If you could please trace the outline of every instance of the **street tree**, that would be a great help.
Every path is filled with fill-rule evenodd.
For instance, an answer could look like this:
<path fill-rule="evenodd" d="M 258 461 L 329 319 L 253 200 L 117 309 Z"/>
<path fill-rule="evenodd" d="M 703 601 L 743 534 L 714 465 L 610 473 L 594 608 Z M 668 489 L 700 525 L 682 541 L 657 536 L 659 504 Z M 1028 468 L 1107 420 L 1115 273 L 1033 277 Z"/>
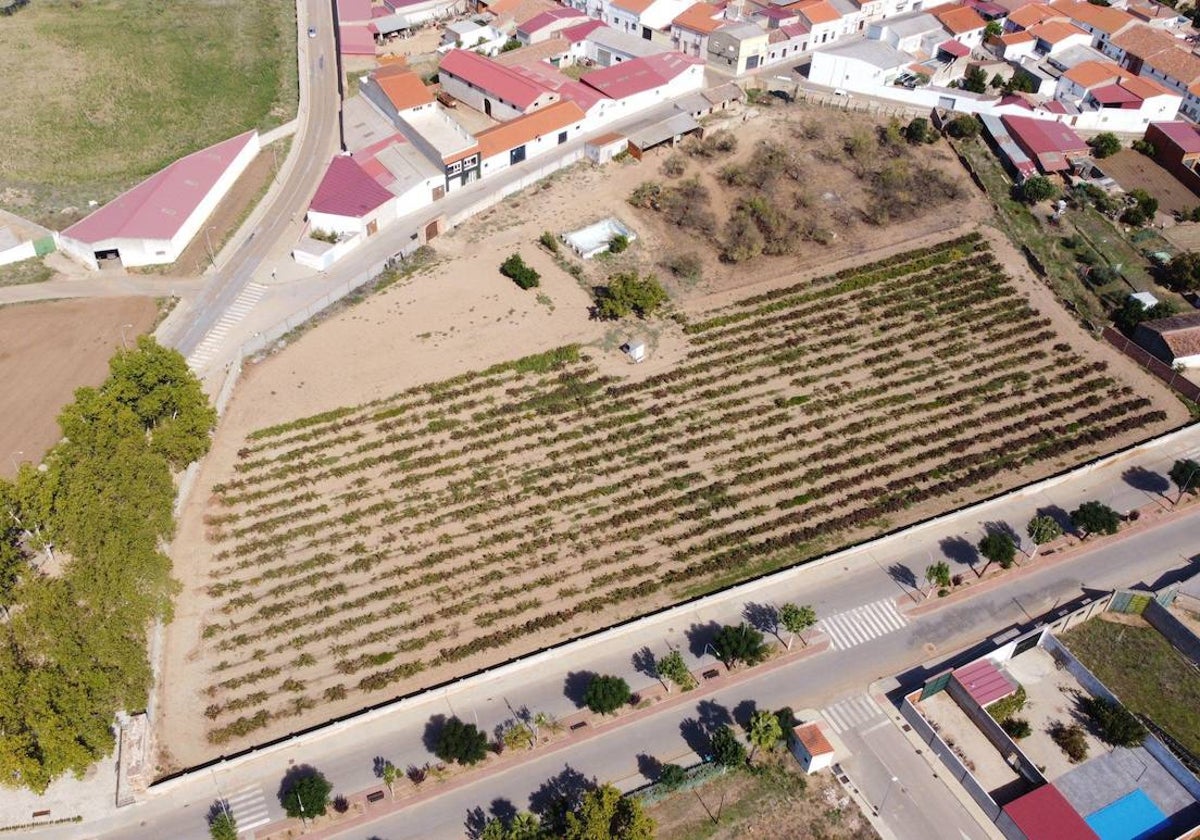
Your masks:
<path fill-rule="evenodd" d="M 711 737 L 712 754 L 715 762 L 723 766 L 733 768 L 743 766 L 747 760 L 747 755 L 745 747 L 737 737 L 733 729 L 727 725 L 721 727 L 714 732 Z"/>
<path fill-rule="evenodd" d="M 512 816 L 511 820 L 507 821 L 499 817 L 492 817 L 485 823 L 479 834 L 479 840 L 548 840 L 549 836 L 542 826 L 537 816 L 528 812 L 521 811 Z"/>
<path fill-rule="evenodd" d="M 655 823 L 645 812 L 640 800 L 622 795 L 620 791 L 611 785 L 606 784 L 583 793 L 578 806 L 566 814 L 563 840 L 653 840 Z"/>
<path fill-rule="evenodd" d="M 1034 548 L 1031 558 L 1035 556 L 1041 545 L 1051 542 L 1063 535 L 1063 529 L 1056 519 L 1047 515 L 1037 515 L 1030 520 L 1027 526 L 1026 533 L 1034 544 Z"/>
<path fill-rule="evenodd" d="M 799 605 L 792 603 L 784 603 L 780 609 L 780 623 L 791 635 L 787 644 L 789 651 L 795 637 L 799 637 L 803 642 L 803 635 L 806 631 L 817 623 L 817 617 L 815 611 L 811 605 Z"/>
<path fill-rule="evenodd" d="M 238 840 L 238 830 L 235 817 L 226 807 L 222 806 L 213 813 L 209 820 L 209 830 L 211 840 Z"/>
<path fill-rule="evenodd" d="M 751 666 L 765 660 L 769 650 L 762 633 L 743 622 L 737 625 L 724 625 L 717 631 L 711 646 L 728 670 L 741 661 Z"/>
<path fill-rule="evenodd" d="M 1200 463 L 1189 458 L 1176 460 L 1167 475 L 1180 491 L 1176 501 L 1177 505 L 1185 493 L 1196 492 L 1200 487 Z"/>
<path fill-rule="evenodd" d="M 333 786 L 321 773 L 314 771 L 296 777 L 284 795 L 282 803 L 287 816 L 294 818 L 301 817 L 306 819 L 324 815 L 328 807 Z"/>
<path fill-rule="evenodd" d="M 1102 159 L 1115 154 L 1120 151 L 1122 147 L 1121 142 L 1117 136 L 1111 132 L 1101 132 L 1086 142 L 1091 148 L 1094 156 L 1098 159 Z"/>
<path fill-rule="evenodd" d="M 598 714 L 610 714 L 629 702 L 631 697 L 631 691 L 626 681 L 621 677 L 610 675 L 597 675 L 589 683 L 585 692 L 584 699 L 585 705 L 592 711 Z"/>
<path fill-rule="evenodd" d="M 1118 532 L 1121 520 L 1119 514 L 1109 506 L 1099 501 L 1093 500 L 1082 503 L 1080 507 L 1070 513 L 1070 518 L 1073 525 L 1084 532 L 1084 539 L 1096 533 L 1111 535 Z"/>
<path fill-rule="evenodd" d="M 473 765 L 483 760 L 487 750 L 487 736 L 473 724 L 464 723 L 457 717 L 451 717 L 446 721 L 438 734 L 434 751 L 438 758 L 446 762 L 456 762 L 462 765 Z"/>
<path fill-rule="evenodd" d="M 400 774 L 398 769 L 392 762 L 388 761 L 383 764 L 380 775 L 385 784 L 388 788 L 390 796 L 394 799 L 394 784 Z"/>
<path fill-rule="evenodd" d="M 535 738 L 531 727 L 524 722 L 516 721 L 509 721 L 507 725 L 503 726 L 500 733 L 500 739 L 506 749 L 532 748 L 535 743 Z"/>
<path fill-rule="evenodd" d="M 1014 540 L 1008 533 L 1001 531 L 989 531 L 980 541 L 977 546 L 980 553 L 989 563 L 997 563 L 1003 570 L 1011 567 L 1015 560 L 1016 546 Z"/>
<path fill-rule="evenodd" d="M 943 560 L 932 564 L 927 567 L 925 571 L 925 578 L 930 585 L 929 595 L 937 588 L 945 588 L 950 586 L 952 581 L 951 573 L 948 563 Z"/>
<path fill-rule="evenodd" d="M 690 690 L 696 686 L 696 681 L 687 666 L 679 650 L 671 650 L 668 654 L 656 660 L 656 670 L 667 682 L 667 689 L 670 693 L 670 683 L 673 683 L 685 691 Z"/>
<path fill-rule="evenodd" d="M 671 763 L 662 765 L 660 770 L 657 782 L 665 788 L 669 790 L 676 790 L 681 787 L 687 780 L 687 773 L 685 769 L 679 765 Z"/>
<path fill-rule="evenodd" d="M 749 722 L 748 737 L 755 752 L 759 749 L 771 751 L 783 737 L 783 733 L 779 719 L 775 713 L 765 710 L 759 710 L 752 714 Z M 754 758 L 752 752 L 750 759 Z"/>

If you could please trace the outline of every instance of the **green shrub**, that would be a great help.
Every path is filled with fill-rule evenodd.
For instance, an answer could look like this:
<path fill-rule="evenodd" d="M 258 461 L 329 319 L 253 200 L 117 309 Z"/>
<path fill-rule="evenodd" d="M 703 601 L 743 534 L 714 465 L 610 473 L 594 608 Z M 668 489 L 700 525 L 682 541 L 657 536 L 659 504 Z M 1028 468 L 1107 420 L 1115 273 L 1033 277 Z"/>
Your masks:
<path fill-rule="evenodd" d="M 1005 732 L 1014 740 L 1018 740 L 1029 736 L 1032 732 L 1031 726 L 1026 719 L 1013 717 L 1004 720 L 1001 724 Z"/>
<path fill-rule="evenodd" d="M 618 319 L 635 313 L 642 318 L 651 316 L 669 298 L 653 274 L 641 278 L 635 271 L 612 276 L 607 286 L 596 289 L 596 314 L 603 319 Z"/>
<path fill-rule="evenodd" d="M 628 249 L 630 243 L 628 237 L 623 234 L 617 234 L 610 240 L 608 248 L 609 252 L 614 254 L 621 253 Z"/>
<path fill-rule="evenodd" d="M 537 271 L 526 265 L 519 254 L 514 253 L 502 263 L 500 270 L 503 275 L 510 278 L 522 289 L 529 289 L 539 286 L 540 275 Z"/>
<path fill-rule="evenodd" d="M 1133 140 L 1131 148 L 1140 153 L 1153 158 L 1156 154 L 1156 149 L 1152 143 L 1143 139 Z"/>
<path fill-rule="evenodd" d="M 995 720 L 1002 723 L 1020 711 L 1025 705 L 1027 698 L 1026 692 L 1023 686 L 1018 686 L 1016 692 L 989 705 L 987 709 L 990 716 Z"/>
<path fill-rule="evenodd" d="M 559 244 L 558 239 L 551 231 L 544 231 L 539 238 L 540 244 L 553 254 L 559 254 Z"/>
<path fill-rule="evenodd" d="M 1065 725 L 1059 721 L 1051 726 L 1049 733 L 1052 739 L 1063 751 L 1072 763 L 1079 763 L 1087 758 L 1088 748 L 1085 733 L 1082 727 L 1078 724 Z"/>
<path fill-rule="evenodd" d="M 1115 746 L 1133 747 L 1141 744 L 1146 734 L 1145 726 L 1124 706 L 1096 697 L 1085 697 L 1080 704 L 1082 709 L 1096 724 L 1103 739 L 1108 743 Z"/>
<path fill-rule="evenodd" d="M 658 783 L 669 790 L 675 790 L 682 786 L 687 780 L 687 774 L 684 768 L 675 764 L 666 764 L 661 767 L 658 779 Z"/>

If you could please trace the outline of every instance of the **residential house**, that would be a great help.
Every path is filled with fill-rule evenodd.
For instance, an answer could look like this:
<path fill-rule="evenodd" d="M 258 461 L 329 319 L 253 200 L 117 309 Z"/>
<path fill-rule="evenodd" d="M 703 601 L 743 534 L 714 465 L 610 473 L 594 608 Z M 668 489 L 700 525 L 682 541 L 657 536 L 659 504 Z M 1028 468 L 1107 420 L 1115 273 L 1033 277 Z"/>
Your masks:
<path fill-rule="evenodd" d="M 1070 68 L 1059 80 L 1055 93 L 1056 100 L 1073 104 L 1082 112 L 1102 111 L 1097 127 L 1120 131 L 1135 131 L 1148 125 L 1153 121 L 1173 120 L 1183 99 L 1180 95 L 1147 78 L 1135 76 L 1110 62 L 1087 61 Z"/>
<path fill-rule="evenodd" d="M 505 66 L 526 65 L 538 62 L 546 62 L 555 67 L 566 67 L 574 64 L 572 43 L 560 35 L 538 43 L 502 52 L 493 57 L 494 61 Z"/>
<path fill-rule="evenodd" d="M 725 70 L 734 75 L 740 75 L 756 69 L 762 65 L 768 52 L 769 38 L 767 31 L 754 23 L 735 23 L 718 29 L 711 34 L 708 40 L 708 61 L 712 66 Z"/>
<path fill-rule="evenodd" d="M 1090 33 L 1066 21 L 1054 20 L 1035 24 L 1025 31 L 1036 39 L 1034 55 L 1039 57 L 1050 56 L 1073 47 L 1091 45 L 1093 38 Z"/>
<path fill-rule="evenodd" d="M 639 58 L 643 58 L 666 52 L 667 47 L 618 30 L 606 25 L 585 24 L 563 31 L 564 37 L 573 38 L 576 31 L 587 31 L 576 48 L 578 56 L 602 67 L 607 67 Z"/>
<path fill-rule="evenodd" d="M 1050 20 L 1063 18 L 1061 13 L 1044 4 L 1035 2 L 1022 5 L 1010 13 L 1005 20 L 1004 25 L 1005 32 L 1016 32 L 1023 31 L 1034 25 Z"/>
<path fill-rule="evenodd" d="M 1191 22 L 1188 16 L 1165 4 L 1151 1 L 1129 0 L 1125 7 L 1126 11 L 1136 19 L 1152 27 L 1167 30 L 1182 30 L 1190 26 Z"/>
<path fill-rule="evenodd" d="M 889 84 L 913 61 L 912 56 L 881 40 L 870 39 L 849 41 L 813 52 L 808 78 L 813 83 L 841 89 L 869 92 Z"/>
<path fill-rule="evenodd" d="M 401 122 L 400 129 L 405 138 L 441 171 L 445 193 L 450 193 L 480 178 L 480 164 L 479 147 L 474 137 L 439 106 L 434 109 L 411 113 Z"/>
<path fill-rule="evenodd" d="M 836 41 L 841 33 L 842 21 L 842 15 L 826 0 L 807 0 L 790 7 L 799 14 L 800 21 L 808 27 L 810 34 L 810 47 L 815 48 L 821 45 Z"/>
<path fill-rule="evenodd" d="M 702 59 L 671 52 L 666 52 L 631 60 L 583 75 L 580 81 L 609 98 L 618 101 L 625 112 L 634 112 L 700 89 L 704 86 L 704 63 Z"/>
<path fill-rule="evenodd" d="M 434 107 L 434 94 L 432 89 L 425 85 L 418 75 L 403 65 L 385 65 L 367 76 L 360 84 L 360 92 L 369 103 L 396 127 L 406 114 Z"/>
<path fill-rule="evenodd" d="M 1133 16 L 1122 10 L 1112 6 L 1095 5 L 1084 0 L 1053 0 L 1050 6 L 1076 26 L 1086 31 L 1093 36 L 1093 45 L 1103 50 L 1111 38 L 1124 32 L 1136 25 L 1137 21 Z"/>
<path fill-rule="evenodd" d="M 481 17 L 449 22 L 443 26 L 439 52 L 444 53 L 456 48 L 468 49 L 474 51 L 483 51 L 490 55 L 498 52 L 508 40 L 507 34 L 493 27 L 487 19 Z"/>
<path fill-rule="evenodd" d="M 907 53 L 917 53 L 927 44 L 935 44 L 945 40 L 947 33 L 940 21 L 931 14 L 920 12 L 906 15 L 871 24 L 867 31 L 867 39 L 882 42 L 900 51 Z"/>
<path fill-rule="evenodd" d="M 473 108 L 501 120 L 513 119 L 559 101 L 560 96 L 523 77 L 509 68 L 491 59 L 466 50 L 454 50 L 444 57 L 439 67 L 439 81 L 444 92 Z"/>
<path fill-rule="evenodd" d="M 672 47 L 677 51 L 696 57 L 707 57 L 708 39 L 713 32 L 728 22 L 725 18 L 725 7 L 703 2 L 694 4 L 674 19 L 671 24 L 670 33 Z"/>
<path fill-rule="evenodd" d="M 1069 127 L 1056 121 L 1005 114 L 1000 118 L 1010 136 L 1033 162 L 1043 174 L 1066 172 L 1071 168 L 1069 158 L 1084 157 L 1090 155 L 1090 147 Z"/>
<path fill-rule="evenodd" d="M 955 40 L 970 48 L 981 47 L 987 22 L 974 8 L 964 5 L 938 7 L 932 14 L 952 36 Z"/>
<path fill-rule="evenodd" d="M 379 184 L 349 156 L 335 156 L 331 162 L 310 203 L 307 216 L 311 228 L 341 235 L 373 235 L 396 218 L 396 198 L 391 192 Z"/>
<path fill-rule="evenodd" d="M 1165 363 L 1174 367 L 1193 368 L 1200 368 L 1200 312 L 1143 322 L 1138 325 L 1133 338 L 1142 347 Z"/>
<path fill-rule="evenodd" d="M 1037 174 L 1037 166 L 1011 136 L 999 117 L 988 114 L 980 114 L 979 118 L 983 129 L 983 135 L 1015 181 L 1019 183 Z"/>
<path fill-rule="evenodd" d="M 536 44 L 550 39 L 563 30 L 586 21 L 586 16 L 582 11 L 569 7 L 563 7 L 541 13 L 518 25 L 516 31 L 516 38 L 524 45 Z"/>
<path fill-rule="evenodd" d="M 1191 119 L 1200 119 L 1200 58 L 1192 52 L 1184 42 L 1161 30 L 1140 24 L 1111 39 L 1104 52 L 1132 73 L 1152 79 L 1183 95 L 1182 112 Z"/>
<path fill-rule="evenodd" d="M 559 69 L 544 61 L 532 61 L 525 63 L 517 63 L 508 65 L 515 72 L 544 88 L 558 93 L 562 101 L 574 102 L 585 115 L 584 124 L 585 130 L 601 126 L 610 120 L 612 114 L 622 110 L 616 102 L 592 87 L 565 75 Z"/>
<path fill-rule="evenodd" d="M 575 102 L 559 101 L 547 107 L 477 133 L 475 137 L 482 161 L 481 176 L 486 177 L 509 167 L 537 157 L 579 136 L 583 129 L 585 114 Z"/>
<path fill-rule="evenodd" d="M 795 58 L 808 50 L 811 34 L 807 26 L 802 23 L 795 23 L 768 30 L 768 53 L 764 60 L 764 64 L 773 64 Z"/>
<path fill-rule="evenodd" d="M 995 44 L 1000 56 L 1009 61 L 1017 61 L 1027 57 L 1033 57 L 1038 44 L 1037 39 L 1025 29 L 1004 33 L 991 42 Z"/>
<path fill-rule="evenodd" d="M 395 211 L 398 218 L 426 206 L 444 195 L 444 175 L 441 168 L 437 166 L 402 135 L 394 135 L 354 153 L 353 159 L 363 171 L 395 196 Z"/>
<path fill-rule="evenodd" d="M 607 0 L 608 8 L 603 20 L 618 31 L 633 35 L 647 41 L 656 40 L 667 43 L 672 21 L 692 4 L 693 0 Z"/>

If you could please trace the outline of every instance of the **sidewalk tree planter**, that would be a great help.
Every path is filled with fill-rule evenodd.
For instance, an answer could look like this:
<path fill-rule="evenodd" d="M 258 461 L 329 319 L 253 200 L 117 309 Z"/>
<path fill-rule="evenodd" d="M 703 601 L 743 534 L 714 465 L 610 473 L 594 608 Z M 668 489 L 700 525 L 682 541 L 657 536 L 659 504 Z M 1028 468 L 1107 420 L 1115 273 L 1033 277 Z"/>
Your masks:
<path fill-rule="evenodd" d="M 1085 539 L 1093 534 L 1113 535 L 1117 533 L 1120 527 L 1121 517 L 1117 512 L 1107 505 L 1101 502 L 1093 500 L 1082 503 L 1078 508 L 1070 513 L 1071 522 L 1078 529 L 1084 532 Z"/>
<path fill-rule="evenodd" d="M 743 767 L 747 761 L 747 755 L 746 748 L 738 738 L 732 727 L 727 725 L 719 728 L 711 735 L 712 758 L 719 765 L 730 768 Z"/>
<path fill-rule="evenodd" d="M 325 815 L 330 803 L 330 796 L 333 786 L 321 773 L 309 767 L 300 766 L 290 771 L 285 781 L 285 791 L 282 797 L 282 804 L 288 817 L 307 819 Z"/>
<path fill-rule="evenodd" d="M 938 561 L 926 567 L 925 574 L 925 579 L 930 585 L 930 589 L 928 594 L 932 594 L 937 589 L 944 589 L 949 588 L 952 584 L 952 578 L 949 566 L 946 561 Z"/>
<path fill-rule="evenodd" d="M 630 702 L 632 696 L 629 686 L 623 678 L 609 675 L 596 675 L 589 683 L 584 694 L 584 702 L 588 709 L 595 713 L 606 715 L 613 713 Z"/>
<path fill-rule="evenodd" d="M 754 666 L 768 657 L 769 649 L 761 632 L 743 622 L 736 625 L 723 625 L 717 632 L 712 641 L 712 647 L 717 656 L 729 670 L 739 662 Z"/>
<path fill-rule="evenodd" d="M 790 651 L 794 638 L 799 638 L 804 642 L 804 633 L 817 623 L 817 617 L 814 609 L 809 605 L 799 605 L 792 603 L 784 603 L 780 609 L 779 616 L 781 626 L 791 634 L 787 646 Z"/>
<path fill-rule="evenodd" d="M 461 765 L 473 765 L 483 760 L 486 756 L 488 747 L 487 736 L 472 723 L 465 723 L 455 716 L 446 720 L 436 738 L 435 755 L 444 762 L 455 762 Z"/>
<path fill-rule="evenodd" d="M 677 650 L 673 650 L 656 661 L 656 670 L 666 682 L 664 683 L 666 690 L 670 693 L 670 683 L 674 683 L 684 691 L 688 691 L 696 687 L 696 681 L 687 667 L 681 653 Z"/>
<path fill-rule="evenodd" d="M 1176 460 L 1170 470 L 1168 476 L 1178 489 L 1177 504 L 1181 501 L 1184 495 L 1197 492 L 1200 488 L 1200 464 L 1191 458 Z"/>
<path fill-rule="evenodd" d="M 1041 546 L 1062 537 L 1064 533 L 1062 528 L 1056 519 L 1047 515 L 1039 515 L 1032 518 L 1027 525 L 1026 533 L 1034 544 L 1034 549 L 1030 556 L 1031 560 L 1036 555 Z"/>
<path fill-rule="evenodd" d="M 993 530 L 987 533 L 980 541 L 977 546 L 981 555 L 990 563 L 996 563 L 1003 569 L 1008 570 L 1015 562 L 1016 544 L 1012 537 L 1007 532 Z"/>

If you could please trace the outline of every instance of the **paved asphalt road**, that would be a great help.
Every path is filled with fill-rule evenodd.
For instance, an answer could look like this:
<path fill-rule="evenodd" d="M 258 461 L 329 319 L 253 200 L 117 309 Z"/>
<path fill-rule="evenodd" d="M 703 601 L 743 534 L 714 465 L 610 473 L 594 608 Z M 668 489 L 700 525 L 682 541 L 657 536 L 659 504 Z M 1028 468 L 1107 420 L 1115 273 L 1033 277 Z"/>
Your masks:
<path fill-rule="evenodd" d="M 1020 530 L 1035 510 L 1069 510 L 1085 499 L 1099 498 L 1124 511 L 1162 500 L 1149 485 L 1178 457 L 1200 451 L 1200 428 L 1191 428 L 1165 443 L 1059 483 L 1044 492 L 1019 492 L 984 506 L 955 514 L 911 532 L 843 553 L 825 565 L 805 569 L 786 582 L 761 582 L 754 591 L 719 596 L 685 612 L 663 617 L 613 639 L 576 645 L 541 667 L 426 697 L 402 710 L 361 721 L 228 768 L 191 778 L 119 813 L 111 822 L 64 830 L 58 836 L 142 837 L 204 838 L 203 813 L 217 797 L 239 792 L 276 820 L 282 815 L 275 794 L 288 765 L 308 763 L 321 769 L 341 791 L 354 792 L 378 785 L 372 760 L 380 755 L 400 766 L 430 760 L 421 739 L 430 716 L 456 714 L 489 730 L 523 706 L 565 717 L 577 708 L 563 688 L 572 673 L 593 672 L 624 674 L 636 692 L 652 682 L 631 667 L 631 654 L 644 645 L 661 654 L 668 644 L 680 646 L 693 669 L 714 663 L 704 650 L 706 624 L 737 620 L 748 603 L 792 600 L 811 603 L 846 647 L 791 662 L 705 696 L 702 689 L 688 698 L 710 700 L 729 713 L 750 699 L 765 707 L 828 708 L 860 694 L 873 681 L 954 651 L 1079 596 L 1084 588 L 1103 589 L 1158 581 L 1162 573 L 1185 566 L 1197 552 L 1200 506 L 1163 519 L 1158 524 L 1057 563 L 1037 562 L 1002 585 L 922 616 L 902 616 L 899 627 L 884 606 L 908 594 L 914 606 L 922 599 L 903 582 L 902 565 L 919 576 L 931 557 L 958 556 L 959 537 L 975 543 L 985 522 L 1009 522 Z M 702 712 L 694 706 L 667 708 L 649 718 L 540 757 L 518 769 L 485 777 L 436 801 L 408 808 L 370 828 L 380 837 L 458 837 L 466 810 L 500 797 L 524 806 L 529 792 L 567 764 L 586 775 L 636 785 L 638 752 L 667 762 L 690 751 L 680 723 Z M 869 767 L 862 767 L 864 792 L 874 797 Z M 721 712 L 706 704 L 708 716 Z M 970 576 L 967 564 L 955 568 Z"/>
<path fill-rule="evenodd" d="M 301 97 L 298 132 L 292 149 L 295 165 L 267 208 L 261 222 L 193 303 L 187 320 L 168 341 L 186 356 L 193 350 L 251 280 L 269 270 L 263 264 L 286 238 L 290 242 L 288 230 L 295 219 L 304 213 L 330 158 L 340 149 L 339 100 L 337 93 L 337 67 L 333 33 L 332 4 L 318 0 L 306 0 L 307 23 L 316 27 L 318 36 L 312 40 L 300 35 L 301 60 L 305 66 L 307 95 Z"/>

